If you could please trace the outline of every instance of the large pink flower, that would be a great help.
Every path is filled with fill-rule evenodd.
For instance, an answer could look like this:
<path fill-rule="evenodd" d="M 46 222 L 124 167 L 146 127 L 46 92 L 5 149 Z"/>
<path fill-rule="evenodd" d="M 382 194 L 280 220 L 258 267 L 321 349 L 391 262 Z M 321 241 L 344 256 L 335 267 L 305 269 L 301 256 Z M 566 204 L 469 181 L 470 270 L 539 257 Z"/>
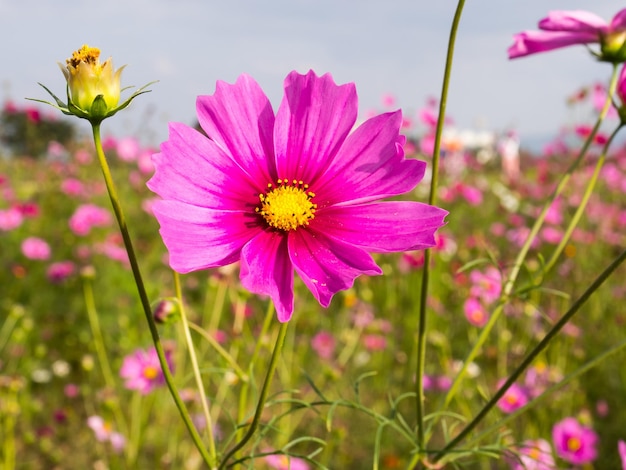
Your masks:
<path fill-rule="evenodd" d="M 509 58 L 515 58 L 577 44 L 587 44 L 598 43 L 601 47 L 600 55 L 604 60 L 624 62 L 624 47 L 626 36 L 626 8 L 616 13 L 609 25 L 600 17 L 593 13 L 579 10 L 569 11 L 555 11 L 549 12 L 547 17 L 540 20 L 538 24 L 540 31 L 525 31 L 514 35 L 514 43 L 508 50 Z"/>
<path fill-rule="evenodd" d="M 354 84 L 336 85 L 329 74 L 319 77 L 311 71 L 305 75 L 291 72 L 284 82 L 285 95 L 276 115 L 259 85 L 248 75 L 241 75 L 234 85 L 218 81 L 215 94 L 197 98 L 198 120 L 209 138 L 184 124 L 170 123 L 170 136 L 153 159 L 157 170 L 147 186 L 163 198 L 154 204 L 154 212 L 161 226 L 161 234 L 168 249 L 172 268 L 182 273 L 241 262 L 240 277 L 243 285 L 252 292 L 271 296 L 280 321 L 288 321 L 294 309 L 293 274 L 295 270 L 319 302 L 326 307 L 336 292 L 350 287 L 360 274 L 377 275 L 382 273 L 368 252 L 391 252 L 429 248 L 435 244 L 434 233 L 444 222 L 445 210 L 416 202 L 372 202 L 412 190 L 423 178 L 425 162 L 405 159 L 402 150 L 405 138 L 398 133 L 403 119 L 400 111 L 374 116 L 351 133 L 357 117 L 357 98 Z"/>
<path fill-rule="evenodd" d="M 591 462 L 597 458 L 597 447 L 598 436 L 594 430 L 581 424 L 574 418 L 568 417 L 554 425 L 552 432 L 553 441 L 556 452 L 559 456 L 568 462 L 577 465 Z"/>

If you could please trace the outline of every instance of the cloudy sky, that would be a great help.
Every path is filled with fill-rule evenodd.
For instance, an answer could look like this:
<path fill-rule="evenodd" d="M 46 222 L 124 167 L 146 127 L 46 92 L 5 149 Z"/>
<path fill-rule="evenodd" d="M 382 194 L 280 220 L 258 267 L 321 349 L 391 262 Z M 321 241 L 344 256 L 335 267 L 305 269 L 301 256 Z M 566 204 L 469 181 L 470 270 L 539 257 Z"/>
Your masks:
<path fill-rule="evenodd" d="M 216 80 L 234 81 L 240 73 L 247 72 L 259 82 L 277 108 L 282 94 L 282 81 L 290 70 L 330 72 L 338 83 L 356 82 L 362 111 L 381 107 L 381 97 L 390 92 L 407 114 L 414 115 L 428 97 L 440 94 L 447 41 L 456 3 L 451 0 L 114 0 L 103 1 L 83 0 L 0 0 L 0 100 L 11 99 L 19 103 L 24 97 L 46 98 L 37 81 L 64 96 L 65 84 L 56 62 L 62 62 L 84 43 L 101 48 L 104 59 L 112 55 L 115 66 L 128 65 L 123 74 L 123 85 L 141 85 L 157 79 L 153 92 L 138 99 L 128 110 L 105 122 L 104 128 L 120 136 L 136 134 L 156 144 L 167 137 L 167 121 L 194 122 L 195 96 L 213 93 Z M 610 66 L 595 62 L 582 45 L 509 62 L 506 53 L 515 32 L 535 28 L 538 20 L 554 9 L 589 9 L 608 20 L 624 5 L 608 0 L 469 0 L 466 4 L 459 32 L 447 110 L 459 127 L 500 131 L 515 127 L 527 141 L 552 134 L 573 119 L 571 110 L 566 107 L 565 98 L 581 86 L 609 78 Z"/>

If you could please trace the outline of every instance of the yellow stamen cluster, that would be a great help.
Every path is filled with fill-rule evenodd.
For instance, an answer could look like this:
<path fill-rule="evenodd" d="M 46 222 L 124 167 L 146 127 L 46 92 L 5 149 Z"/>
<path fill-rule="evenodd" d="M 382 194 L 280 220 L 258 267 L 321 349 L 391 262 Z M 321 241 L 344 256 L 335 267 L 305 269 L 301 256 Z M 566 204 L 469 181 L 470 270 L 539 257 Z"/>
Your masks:
<path fill-rule="evenodd" d="M 575 452 L 579 450 L 581 448 L 582 444 L 581 440 L 577 437 L 573 436 L 567 439 L 567 443 L 566 443 L 568 450 Z"/>
<path fill-rule="evenodd" d="M 144 368 L 143 373 L 144 378 L 148 379 L 149 380 L 153 380 L 158 376 L 159 372 L 157 368 L 153 366 L 148 366 Z"/>
<path fill-rule="evenodd" d="M 259 194 L 260 204 L 255 210 L 261 215 L 270 226 L 284 231 L 295 230 L 299 227 L 308 225 L 313 218 L 318 205 L 311 201 L 315 196 L 314 192 L 308 191 L 309 185 L 297 180 L 289 181 L 285 179 L 278 179 L 276 187 L 270 183 L 265 193 Z"/>
<path fill-rule="evenodd" d="M 73 52 L 72 57 L 66 60 L 67 65 L 72 67 L 77 68 L 80 63 L 83 62 L 87 64 L 95 65 L 98 64 L 98 60 L 100 55 L 100 51 L 98 48 L 87 46 L 89 45 L 84 45 L 78 50 Z"/>

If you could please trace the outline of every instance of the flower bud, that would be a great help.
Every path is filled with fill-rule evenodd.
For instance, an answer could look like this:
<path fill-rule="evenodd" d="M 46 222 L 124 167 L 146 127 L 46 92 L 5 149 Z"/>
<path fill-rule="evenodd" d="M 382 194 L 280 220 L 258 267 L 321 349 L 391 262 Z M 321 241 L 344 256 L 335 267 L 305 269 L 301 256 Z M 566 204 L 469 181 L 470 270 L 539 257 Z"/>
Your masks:
<path fill-rule="evenodd" d="M 167 299 L 159 300 L 156 306 L 153 310 L 153 317 L 156 323 L 163 324 L 167 324 L 172 323 L 178 320 L 179 314 L 177 306 L 175 302 Z"/>
<path fill-rule="evenodd" d="M 59 64 L 68 84 L 68 102 L 93 118 L 105 118 L 110 111 L 116 108 L 119 102 L 121 89 L 120 82 L 121 73 L 124 67 L 114 70 L 111 57 L 101 64 L 99 59 L 100 49 L 83 45 L 80 49 L 74 52 L 71 58 L 67 59 L 65 68 Z"/>
<path fill-rule="evenodd" d="M 626 30 L 618 31 L 611 32 L 603 37 L 601 40 L 601 60 L 613 63 L 621 63 L 626 62 Z"/>

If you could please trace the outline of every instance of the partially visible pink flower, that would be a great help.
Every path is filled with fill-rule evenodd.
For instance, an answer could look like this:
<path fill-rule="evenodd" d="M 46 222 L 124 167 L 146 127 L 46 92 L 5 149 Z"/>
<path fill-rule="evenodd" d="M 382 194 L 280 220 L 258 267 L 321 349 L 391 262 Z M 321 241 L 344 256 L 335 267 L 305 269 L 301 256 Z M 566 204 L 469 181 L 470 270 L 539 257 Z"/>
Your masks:
<path fill-rule="evenodd" d="M 483 300 L 487 305 L 495 301 L 499 298 L 501 291 L 502 274 L 495 266 L 488 266 L 484 272 L 479 270 L 472 270 L 470 273 L 470 280 L 473 284 L 470 290 L 470 295 L 474 297 Z"/>
<path fill-rule="evenodd" d="M 133 353 L 125 357 L 120 371 L 120 375 L 125 381 L 126 388 L 138 391 L 144 395 L 165 384 L 165 380 L 163 372 L 160 365 L 157 353 L 154 347 L 144 350 L 138 349 Z M 174 368 L 171 361 L 171 351 L 165 350 L 166 358 L 170 369 Z"/>
<path fill-rule="evenodd" d="M 45 260 L 49 259 L 51 254 L 51 250 L 49 244 L 44 240 L 40 238 L 36 237 L 29 237 L 22 241 L 21 250 L 24 256 L 32 260 Z"/>
<path fill-rule="evenodd" d="M 332 333 L 325 331 L 321 331 L 314 336 L 311 341 L 311 345 L 313 349 L 318 355 L 321 358 L 327 360 L 331 358 L 334 352 L 336 346 L 336 342 L 334 337 Z"/>
<path fill-rule="evenodd" d="M 117 144 L 116 149 L 117 154 L 120 159 L 126 162 L 136 161 L 140 152 L 140 146 L 138 140 L 134 137 L 127 137 L 119 140 L 115 143 Z"/>
<path fill-rule="evenodd" d="M 464 303 L 464 313 L 467 320 L 473 325 L 477 327 L 483 327 L 487 322 L 489 318 L 489 314 L 485 308 L 479 300 L 473 297 L 469 297 Z"/>
<path fill-rule="evenodd" d="M 597 455 L 597 445 L 598 437 L 594 430 L 582 425 L 574 418 L 568 417 L 559 422 L 553 427 L 552 434 L 553 441 L 557 455 L 568 462 L 576 465 L 589 463 L 596 459 Z"/>
<path fill-rule="evenodd" d="M 67 178 L 61 182 L 61 191 L 65 194 L 71 196 L 78 196 L 84 194 L 84 187 L 83 183 L 79 180 L 75 178 Z"/>
<path fill-rule="evenodd" d="M 362 339 L 364 346 L 367 350 L 372 351 L 379 351 L 384 350 L 387 346 L 387 340 L 385 336 L 377 334 L 365 334 Z"/>
<path fill-rule="evenodd" d="M 53 263 L 48 267 L 47 272 L 47 277 L 50 282 L 57 284 L 63 281 L 73 274 L 76 271 L 76 267 L 74 263 L 70 261 L 62 261 Z"/>
<path fill-rule="evenodd" d="M 544 439 L 538 439 L 536 440 L 527 440 L 518 449 L 519 455 L 512 461 L 511 470 L 554 470 L 556 467 L 552 453 L 552 449 L 549 442 Z"/>
<path fill-rule="evenodd" d="M 515 411 L 528 403 L 528 396 L 526 390 L 521 386 L 515 383 L 513 383 L 498 402 L 497 405 L 504 413 L 511 413 Z M 498 383 L 498 388 L 505 382 L 503 380 Z"/>
<path fill-rule="evenodd" d="M 16 207 L 24 218 L 35 218 L 40 214 L 40 210 L 38 204 L 31 202 L 25 202 L 17 205 Z"/>
<path fill-rule="evenodd" d="M 622 470 L 626 470 L 626 442 L 622 440 L 618 440 L 618 451 L 621 461 L 622 466 Z"/>
<path fill-rule="evenodd" d="M 578 44 L 587 44 L 598 43 L 601 47 L 601 57 L 605 60 L 619 62 L 623 61 L 625 35 L 626 29 L 626 8 L 616 14 L 609 25 L 602 18 L 590 12 L 580 10 L 566 11 L 552 11 L 538 23 L 540 31 L 526 31 L 514 35 L 514 44 L 507 50 L 510 59 Z"/>
<path fill-rule="evenodd" d="M 4 210 L 0 210 L 0 230 L 4 231 L 8 231 L 13 230 L 17 228 L 21 225 L 23 221 L 23 217 L 20 211 L 16 208 L 11 208 Z"/>
<path fill-rule="evenodd" d="M 184 273 L 241 262 L 240 279 L 243 286 L 253 293 L 269 296 L 275 305 L 279 322 L 289 321 L 294 310 L 293 273 L 298 274 L 320 305 L 327 308 L 336 292 L 350 288 L 358 276 L 383 274 L 370 253 L 387 253 L 423 249 L 434 246 L 434 232 L 443 225 L 447 211 L 414 201 L 378 201 L 413 190 L 423 177 L 426 163 L 413 159 L 406 159 L 403 152 L 404 137 L 399 134 L 402 118 L 401 111 L 386 113 L 369 119 L 353 131 L 357 116 L 358 102 L 354 84 L 336 85 L 329 73 L 319 77 L 311 70 L 303 76 L 294 71 L 285 78 L 283 99 L 275 115 L 267 96 L 251 77 L 244 74 L 232 85 L 219 81 L 212 96 L 198 96 L 196 108 L 200 125 L 210 138 L 183 124 L 171 123 L 169 139 L 153 158 L 157 170 L 147 186 L 162 198 L 153 207 L 173 270 Z"/>
<path fill-rule="evenodd" d="M 272 468 L 278 470 L 309 470 L 309 466 L 305 460 L 299 458 L 286 456 L 287 455 L 269 455 L 265 457 L 265 462 Z"/>
<path fill-rule="evenodd" d="M 84 204 L 79 206 L 69 220 L 70 229 L 77 235 L 82 236 L 88 235 L 93 227 L 100 227 L 109 225 L 112 221 L 111 215 L 109 211 L 103 208 L 93 204 Z"/>
<path fill-rule="evenodd" d="M 89 417 L 87 420 L 87 424 L 93 431 L 97 440 L 101 442 L 110 442 L 115 452 L 119 453 L 123 450 L 126 444 L 126 440 L 123 435 L 112 430 L 112 425 L 99 416 L 94 415 Z"/>
<path fill-rule="evenodd" d="M 481 204 L 483 200 L 483 194 L 481 190 L 475 187 L 468 185 L 464 184 L 460 186 L 459 190 L 463 198 L 471 205 L 476 206 Z"/>

